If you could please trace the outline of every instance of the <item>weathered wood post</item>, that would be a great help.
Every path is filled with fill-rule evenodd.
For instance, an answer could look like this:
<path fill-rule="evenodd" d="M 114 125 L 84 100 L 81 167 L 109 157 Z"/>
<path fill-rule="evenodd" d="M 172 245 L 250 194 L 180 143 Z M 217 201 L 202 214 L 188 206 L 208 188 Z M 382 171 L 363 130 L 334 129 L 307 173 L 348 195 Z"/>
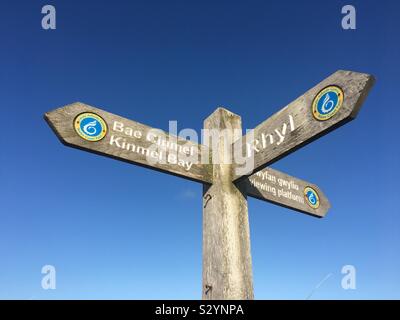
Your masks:
<path fill-rule="evenodd" d="M 241 118 L 223 108 L 218 108 L 204 122 L 205 145 L 184 139 L 140 123 L 79 102 L 68 105 L 45 114 L 46 121 L 65 145 L 203 183 L 203 299 L 254 299 L 253 289 L 247 195 L 317 217 L 324 217 L 330 207 L 330 202 L 318 186 L 266 167 L 292 152 L 356 118 L 359 110 L 374 82 L 373 75 L 349 71 L 339 70 L 312 88 L 242 137 Z M 196 161 L 186 158 L 201 155 L 201 160 L 210 150 L 212 154 L 211 162 Z M 237 171 L 234 162 L 240 163 L 244 154 L 246 166 Z M 233 150 L 239 159 L 231 159 Z"/>
<path fill-rule="evenodd" d="M 212 186 L 204 184 L 203 193 L 203 299 L 254 299 L 252 273 L 252 267 L 250 247 L 250 241 L 247 200 L 245 190 L 240 186 L 235 185 L 232 181 L 234 176 L 234 165 L 225 162 L 229 162 L 224 151 L 227 143 L 231 143 L 241 137 L 241 117 L 223 108 L 217 108 L 204 122 L 204 129 L 221 133 L 223 129 L 224 134 L 219 136 L 217 141 L 209 141 L 209 146 L 213 146 L 213 152 L 219 159 L 213 159 L 213 165 Z"/>

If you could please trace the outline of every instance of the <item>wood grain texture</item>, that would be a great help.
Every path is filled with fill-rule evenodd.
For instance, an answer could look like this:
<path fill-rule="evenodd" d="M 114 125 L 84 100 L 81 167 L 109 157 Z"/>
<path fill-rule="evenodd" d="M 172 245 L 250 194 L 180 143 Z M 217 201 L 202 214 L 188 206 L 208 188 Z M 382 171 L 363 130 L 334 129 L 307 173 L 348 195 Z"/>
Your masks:
<path fill-rule="evenodd" d="M 135 121 L 130 120 L 110 113 L 83 103 L 77 102 L 47 113 L 43 116 L 47 122 L 61 141 L 65 145 L 123 161 L 139 165 L 203 183 L 211 183 L 212 175 L 212 166 L 207 164 L 201 164 L 200 155 L 209 153 L 207 147 L 169 134 L 161 130 L 155 129 Z M 80 114 L 85 112 L 91 112 L 96 114 L 103 118 L 107 124 L 108 130 L 106 135 L 102 140 L 94 142 L 85 140 L 78 135 L 74 128 L 74 119 Z M 147 141 L 146 137 L 150 130 L 159 135 L 177 143 L 177 144 L 188 148 L 193 147 L 193 159 L 190 154 L 185 155 L 184 153 L 165 150 L 161 155 L 165 156 L 161 161 L 165 163 L 156 162 L 156 158 L 149 160 L 148 153 L 143 149 L 154 148 L 155 144 L 151 141 Z M 124 124 L 124 128 L 128 127 L 141 132 L 143 136 L 139 139 L 113 129 L 113 123 L 116 121 Z M 166 161 L 167 154 L 174 152 L 178 159 L 182 160 L 187 166 Z M 116 137 L 121 137 L 119 145 L 120 146 L 124 140 L 126 146 L 130 143 L 131 148 L 124 148 L 118 146 L 115 142 Z M 133 146 L 138 146 L 142 147 L 141 152 L 132 152 Z M 190 163 L 192 164 L 188 170 Z"/>
<path fill-rule="evenodd" d="M 247 201 L 243 186 L 232 183 L 233 165 L 223 164 L 214 164 L 212 185 L 205 185 L 203 192 L 203 299 L 209 300 L 222 299 L 254 299 L 253 291 L 252 268 L 250 246 L 250 238 Z M 204 129 L 234 129 L 241 128 L 241 118 L 223 108 L 219 108 L 204 121 Z M 218 140 L 218 157 L 224 157 L 224 137 Z"/>
<path fill-rule="evenodd" d="M 254 129 L 254 138 L 249 134 L 234 143 L 234 148 L 240 148 L 245 155 L 249 148 L 248 143 L 255 145 L 258 151 L 253 149 L 249 162 L 254 160 L 253 170 L 238 175 L 235 171 L 234 180 L 248 176 L 257 171 L 269 165 L 294 151 L 348 122 L 354 119 L 357 115 L 359 110 L 374 82 L 373 76 L 363 73 L 339 70 L 318 84 L 275 114 L 263 122 Z M 312 103 L 315 96 L 324 88 L 331 85 L 339 86 L 344 91 L 344 98 L 342 106 L 336 114 L 330 119 L 323 121 L 315 119 L 312 114 Z M 283 141 L 279 141 L 279 137 L 274 130 L 282 131 L 285 125 L 286 133 Z M 266 148 L 261 147 L 263 140 L 265 142 Z"/>
<path fill-rule="evenodd" d="M 247 195 L 258 199 L 270 202 L 274 204 L 288 208 L 320 218 L 325 216 L 331 206 L 329 201 L 320 188 L 314 184 L 308 182 L 291 176 L 274 169 L 266 168 L 252 175 L 243 181 L 246 187 L 246 191 Z M 318 208 L 314 208 L 306 203 L 307 201 L 304 196 L 304 191 L 306 187 L 312 187 L 318 194 L 320 204 Z"/>

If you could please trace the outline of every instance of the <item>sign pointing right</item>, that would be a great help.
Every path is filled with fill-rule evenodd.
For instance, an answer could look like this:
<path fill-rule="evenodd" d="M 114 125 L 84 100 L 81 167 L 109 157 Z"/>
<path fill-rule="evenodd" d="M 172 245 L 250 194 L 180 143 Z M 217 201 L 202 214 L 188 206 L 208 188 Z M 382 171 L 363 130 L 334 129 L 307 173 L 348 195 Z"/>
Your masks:
<path fill-rule="evenodd" d="M 246 187 L 247 195 L 265 201 L 288 208 L 320 218 L 325 216 L 331 206 L 329 201 L 320 188 L 314 184 L 288 175 L 271 168 L 266 168 L 255 173 L 243 181 Z"/>
<path fill-rule="evenodd" d="M 241 150 L 247 162 L 254 160 L 254 166 L 245 166 L 250 170 L 236 170 L 234 180 L 248 176 L 252 173 L 262 169 L 292 152 L 348 122 L 354 119 L 374 82 L 373 76 L 369 74 L 339 70 L 327 78 L 256 127 L 253 131 L 234 143 L 234 150 Z"/>

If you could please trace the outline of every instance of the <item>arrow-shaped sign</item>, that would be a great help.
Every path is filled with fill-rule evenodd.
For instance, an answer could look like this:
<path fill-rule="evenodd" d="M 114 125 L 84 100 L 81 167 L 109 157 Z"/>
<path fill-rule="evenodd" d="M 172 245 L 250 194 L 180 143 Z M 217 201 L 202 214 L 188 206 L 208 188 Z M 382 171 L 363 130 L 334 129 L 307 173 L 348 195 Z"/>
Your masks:
<path fill-rule="evenodd" d="M 266 168 L 255 173 L 243 181 L 246 186 L 247 195 L 258 199 L 263 200 L 285 207 L 317 217 L 324 217 L 329 209 L 330 208 L 330 204 L 327 198 L 319 187 L 306 181 L 301 180 L 278 171 L 270 168 Z"/>
<path fill-rule="evenodd" d="M 269 165 L 290 153 L 350 121 L 354 119 L 374 82 L 373 76 L 368 74 L 341 70 L 336 72 L 311 89 L 284 108 L 260 124 L 252 132 L 233 144 L 233 150 L 240 150 L 248 161 L 254 161 L 254 166 L 245 166 L 254 168 L 243 175 L 247 176 Z M 233 180 L 241 178 L 243 174 L 237 171 Z"/>
<path fill-rule="evenodd" d="M 208 157 L 208 147 L 171 135 L 159 129 L 155 129 L 140 123 L 121 117 L 91 106 L 77 102 L 44 114 L 45 119 L 54 131 L 63 144 L 120 160 L 140 165 L 189 179 L 205 183 L 211 183 L 212 166 L 201 163 L 202 156 Z"/>

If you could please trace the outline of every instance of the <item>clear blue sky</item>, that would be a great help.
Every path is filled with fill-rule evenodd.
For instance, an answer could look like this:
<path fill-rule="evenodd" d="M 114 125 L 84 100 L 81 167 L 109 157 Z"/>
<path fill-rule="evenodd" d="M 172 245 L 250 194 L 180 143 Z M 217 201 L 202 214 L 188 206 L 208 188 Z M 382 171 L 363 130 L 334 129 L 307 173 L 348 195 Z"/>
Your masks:
<path fill-rule="evenodd" d="M 1 165 L 0 170 L 0 298 L 39 299 L 83 298 L 162 299 L 201 299 L 202 185 L 179 178 L 66 147 L 61 144 L 42 118 L 44 112 L 78 100 L 157 128 L 168 129 L 168 120 L 177 120 L 179 128 L 201 129 L 203 120 L 218 106 L 222 105 L 242 116 L 244 128 L 252 128 L 338 69 L 347 69 L 375 74 L 377 81 L 357 119 L 276 163 L 275 168 L 319 185 L 330 199 L 333 207 L 325 219 L 317 219 L 254 199 L 249 200 L 255 296 L 259 299 L 304 299 L 325 276 L 332 274 L 313 294 L 312 299 L 400 298 L 400 212 L 398 203 L 400 153 L 398 139 L 400 52 L 400 3 L 396 1 L 26 1 L 1 1 L 0 26 Z M 57 9 L 57 30 L 41 30 L 41 7 L 49 2 Z M 357 8 L 357 30 L 341 29 L 341 6 L 350 3 Z M 341 289 L 341 267 L 348 264 L 355 265 L 357 272 L 357 290 Z M 57 272 L 57 290 L 43 290 L 41 268 L 47 264 L 54 265 Z"/>

